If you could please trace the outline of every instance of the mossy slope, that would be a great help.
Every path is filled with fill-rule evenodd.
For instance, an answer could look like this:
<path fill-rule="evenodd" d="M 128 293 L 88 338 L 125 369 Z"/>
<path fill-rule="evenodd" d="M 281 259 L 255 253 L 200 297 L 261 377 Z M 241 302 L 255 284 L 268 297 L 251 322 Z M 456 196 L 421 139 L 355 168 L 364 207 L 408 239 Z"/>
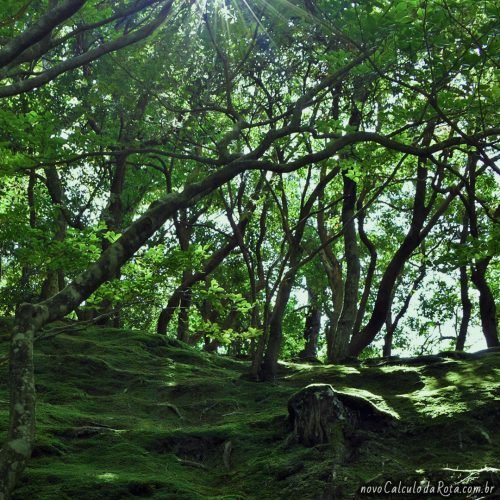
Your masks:
<path fill-rule="evenodd" d="M 14 498 L 19 499 L 114 499 L 144 497 L 163 499 L 200 499 L 355 498 L 360 485 L 373 481 L 463 477 L 469 474 L 442 470 L 499 468 L 500 446 L 500 389 L 500 353 L 492 353 L 475 361 L 447 360 L 432 365 L 367 367 L 359 366 L 322 366 L 282 364 L 277 384 L 258 384 L 239 378 L 249 368 L 244 362 L 198 352 L 184 345 L 138 332 L 93 327 L 82 332 L 68 332 L 37 344 L 38 435 L 33 457 Z M 327 445 L 306 449 L 290 441 L 286 420 L 287 399 L 298 389 L 313 382 L 327 382 L 340 391 L 361 395 L 398 417 L 398 425 L 383 432 L 364 431 L 349 437 L 348 446 Z M 3 382 L 0 388 L 0 431 L 4 436 L 8 408 L 6 386 Z M 497 471 L 484 471 L 491 481 L 498 481 Z M 6 380 L 6 364 L 0 365 L 0 380 Z M 4 341 L 0 346 L 3 354 L 8 347 Z"/>

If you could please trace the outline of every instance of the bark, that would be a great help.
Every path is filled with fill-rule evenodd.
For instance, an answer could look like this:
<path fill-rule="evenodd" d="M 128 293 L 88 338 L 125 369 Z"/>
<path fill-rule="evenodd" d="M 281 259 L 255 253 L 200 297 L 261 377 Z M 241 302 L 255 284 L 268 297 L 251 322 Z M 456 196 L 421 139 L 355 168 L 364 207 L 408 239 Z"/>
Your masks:
<path fill-rule="evenodd" d="M 318 349 L 318 344 L 319 334 L 321 326 L 321 313 L 317 307 L 313 306 L 310 311 L 306 319 L 306 322 L 304 336 L 306 340 L 305 346 L 303 351 L 300 356 L 301 358 L 306 359 L 316 358 Z"/>
<path fill-rule="evenodd" d="M 388 315 L 386 321 L 386 333 L 384 337 L 383 354 L 382 352 L 383 357 L 390 357 L 392 354 L 392 350 L 395 327 L 393 325 L 392 316 L 392 312 L 389 308 Z"/>
<path fill-rule="evenodd" d="M 455 350 L 460 351 L 464 350 L 467 333 L 472 311 L 472 303 L 468 295 L 469 283 L 467 271 L 467 266 L 460 266 L 459 273 L 460 271 L 460 291 L 462 307 L 462 317 L 460 323 L 459 332 L 457 338 Z"/>
<path fill-rule="evenodd" d="M 179 296 L 179 300 L 177 304 L 179 311 L 177 321 L 177 339 L 189 344 L 189 315 L 192 295 L 191 290 L 192 283 L 190 286 L 183 287 L 182 293 Z M 182 210 L 174 218 L 175 227 L 180 247 L 183 252 L 187 252 L 190 248 L 192 235 L 192 223 L 198 217 L 188 218 L 187 210 Z M 182 271 L 182 283 L 189 282 L 192 280 L 192 271 L 188 269 Z"/>
<path fill-rule="evenodd" d="M 177 331 L 177 339 L 182 341 L 188 344 L 190 340 L 189 319 L 189 312 L 191 305 L 192 296 L 192 292 L 190 288 L 185 289 L 181 296 L 179 304 L 179 309 Z"/>
<path fill-rule="evenodd" d="M 20 278 L 19 287 L 22 292 L 19 302 L 36 300 L 32 293 L 30 283 L 33 273 L 33 269 L 31 263 L 27 263 L 23 265 Z M 34 171 L 30 171 L 27 192 L 27 196 L 29 215 L 29 224 L 32 229 L 36 228 L 37 224 L 37 216 L 35 195 L 36 177 Z"/>
<path fill-rule="evenodd" d="M 358 210 L 361 210 L 358 217 L 358 229 L 361 240 L 367 249 L 370 256 L 369 266 L 364 280 L 365 284 L 363 290 L 362 296 L 360 301 L 353 330 L 353 335 L 357 335 L 361 328 L 371 290 L 374 275 L 378 258 L 377 251 L 375 246 L 366 233 L 364 227 L 365 214 L 362 208 L 362 200 L 358 200 Z"/>
<path fill-rule="evenodd" d="M 353 337 L 350 347 L 350 354 L 353 356 L 358 356 L 364 348 L 371 343 L 385 322 L 390 305 L 391 294 L 397 279 L 406 262 L 418 245 L 421 240 L 415 235 L 408 236 L 402 245 L 398 250 L 389 264 L 382 278 L 378 291 L 373 312 L 369 321 L 357 336 Z"/>
<path fill-rule="evenodd" d="M 335 393 L 332 387 L 326 384 L 312 384 L 302 389 L 296 393 L 289 399 L 288 404 L 289 422 L 298 441 L 305 446 L 310 447 L 327 443 L 330 441 L 330 434 L 332 425 L 338 421 L 345 421 L 345 415 L 344 406 Z"/>
<path fill-rule="evenodd" d="M 41 307 L 29 304 L 23 304 L 17 309 L 15 329 L 11 338 L 10 353 L 9 387 L 10 403 L 10 418 L 7 438 L 0 451 L 0 500 L 7 500 L 30 458 L 35 434 L 35 401 L 36 403 L 33 359 L 33 341 L 35 332 L 44 322 L 47 314 Z"/>
<path fill-rule="evenodd" d="M 296 439 L 305 446 L 314 446 L 331 442 L 330 446 L 336 451 L 338 456 L 343 456 L 345 452 L 345 446 L 344 437 L 358 430 L 368 430 L 379 433 L 395 425 L 396 421 L 393 415 L 378 407 L 368 400 L 360 396 L 338 392 L 329 384 L 310 384 L 291 396 L 288 402 L 289 424 L 293 429 Z M 332 432 L 336 428 L 338 432 Z"/>
<path fill-rule="evenodd" d="M 108 206 L 104 212 L 103 216 L 107 229 L 111 231 L 118 232 L 122 227 L 124 216 L 123 193 L 125 182 L 127 166 L 127 154 L 121 154 L 116 157 L 110 189 Z M 103 241 L 103 248 L 106 249 L 109 245 L 109 241 L 105 239 Z"/>
<path fill-rule="evenodd" d="M 343 178 L 344 183 L 342 215 L 345 257 L 347 266 L 345 283 L 344 288 L 344 297 L 342 309 L 336 331 L 334 335 L 332 344 L 330 362 L 336 363 L 345 359 L 348 355 L 349 343 L 353 330 L 354 325 L 356 320 L 360 273 L 360 263 L 355 222 L 356 190 L 356 183 L 344 175 Z"/>
<path fill-rule="evenodd" d="M 471 274 L 471 279 L 479 293 L 479 303 L 481 323 L 484 336 L 488 347 L 496 347 L 500 345 L 498 334 L 497 317 L 496 305 L 494 296 L 489 286 L 486 275 L 488 266 L 491 260 L 491 256 L 487 256 L 478 260 L 472 265 Z M 471 236 L 478 241 L 479 238 L 479 225 L 478 216 L 476 208 L 476 167 L 478 159 L 477 155 L 471 154 L 469 157 L 469 182 L 467 186 L 468 194 L 468 213 L 470 232 Z M 498 208 L 495 218 L 499 217 Z"/>
<path fill-rule="evenodd" d="M 188 185 L 181 193 L 172 193 L 152 204 L 144 214 L 130 225 L 118 240 L 105 250 L 97 260 L 56 295 L 36 305 L 24 304 L 18 308 L 16 330 L 11 339 L 10 376 L 10 409 L 8 433 L 0 452 L 0 497 L 9 498 L 18 478 L 24 469 L 31 453 L 33 442 L 35 422 L 34 408 L 35 404 L 32 352 L 34 334 L 47 324 L 63 317 L 75 309 L 103 283 L 112 278 L 123 264 L 171 217 L 180 209 L 189 207 L 197 201 L 243 171 L 245 166 L 232 165 L 206 177 L 203 181 Z"/>
<path fill-rule="evenodd" d="M 80 10 L 86 2 L 86 0 L 67 0 L 50 10 L 38 20 L 35 24 L 18 36 L 14 38 L 0 50 L 0 68 L 15 60 L 18 55 L 28 48 L 34 45 L 52 32 L 53 29 Z"/>
<path fill-rule="evenodd" d="M 349 345 L 355 323 L 358 310 L 358 300 L 360 273 L 360 259 L 356 233 L 355 210 L 357 198 L 357 183 L 343 173 L 343 202 L 341 215 L 344 240 L 344 254 L 346 262 L 346 273 L 344 286 L 342 307 L 336 328 L 332 335 L 332 339 L 328 361 L 335 363 L 347 358 Z M 351 127 L 358 129 L 361 123 L 362 113 L 353 101 L 349 123 Z M 368 95 L 367 89 L 357 89 L 360 93 L 360 97 L 364 101 Z M 342 156 L 346 158 L 347 154 Z"/>
<path fill-rule="evenodd" d="M 486 276 L 487 267 L 491 259 L 489 257 L 480 260 L 473 266 L 472 273 L 472 280 L 474 284 L 479 292 L 479 302 L 481 322 L 483 333 L 488 347 L 496 347 L 500 345 L 498 336 L 497 317 L 495 299 L 487 281 Z"/>
<path fill-rule="evenodd" d="M 341 266 L 332 249 L 331 245 L 328 244 L 330 237 L 327 230 L 325 222 L 324 205 L 323 200 L 325 192 L 321 192 L 319 196 L 319 208 L 317 216 L 317 224 L 319 237 L 322 248 L 320 254 L 323 265 L 325 269 L 332 295 L 333 301 L 333 307 L 332 311 L 328 313 L 329 319 L 329 325 L 326 333 L 327 351 L 327 359 L 331 359 L 332 355 L 333 341 L 341 311 L 344 298 L 344 286 Z M 325 167 L 323 166 L 321 172 L 321 179 L 326 175 Z"/>
<path fill-rule="evenodd" d="M 246 155 L 228 162 L 218 170 L 199 181 L 186 185 L 181 193 L 171 193 L 151 205 L 148 210 L 125 230 L 119 239 L 103 252 L 99 258 L 56 295 L 36 305 L 28 305 L 18 308 L 23 311 L 29 310 L 25 321 L 19 323 L 16 331 L 11 340 L 11 403 L 10 421 L 6 440 L 0 452 L 0 485 L 0 494 L 7 498 L 14 488 L 16 479 L 22 471 L 33 446 L 33 437 L 29 430 L 34 426 L 34 412 L 28 403 L 30 399 L 30 387 L 34 387 L 32 369 L 30 369 L 33 335 L 45 325 L 63 317 L 73 311 L 105 282 L 113 277 L 122 265 L 129 260 L 142 245 L 171 217 L 180 209 L 190 207 L 225 183 L 247 170 L 253 169 L 286 172 L 290 172 L 308 164 L 328 158 L 348 145 L 358 142 L 374 142 L 395 150 L 426 158 L 431 153 L 465 142 L 464 137 L 454 138 L 424 148 L 403 144 L 370 132 L 357 132 L 343 136 L 330 142 L 323 150 L 283 164 L 277 164 L 258 160 L 276 140 L 292 132 L 300 125 L 301 111 L 315 94 L 345 77 L 349 71 L 368 56 L 364 54 L 359 58 L 329 77 L 298 100 L 295 106 L 295 114 L 291 124 L 279 129 L 271 129 L 256 149 Z M 148 25 L 147 29 L 153 29 L 161 23 L 171 7 L 169 3 L 155 21 L 155 26 Z M 12 448 L 22 434 L 22 452 L 18 461 L 18 455 Z M 7 95 L 5 86 L 0 92 L 0 97 Z M 495 133 L 487 129 L 480 137 Z M 112 47 L 116 49 L 123 45 L 123 40 Z M 108 44 L 107 51 L 112 50 Z M 17 93 L 24 91 L 18 88 Z M 448 205 L 452 198 L 450 194 Z"/>
<path fill-rule="evenodd" d="M 258 377 L 261 380 L 274 380 L 280 351 L 283 333 L 282 326 L 283 320 L 298 269 L 298 266 L 303 252 L 301 244 L 307 218 L 312 206 L 310 198 L 308 203 L 303 205 L 300 212 L 299 221 L 293 233 L 288 229 L 288 213 L 286 201 L 283 193 L 283 202 L 282 221 L 285 231 L 285 236 L 289 244 L 289 250 L 288 261 L 289 269 L 284 275 L 279 285 L 274 306 L 269 319 L 267 345 Z"/>
<path fill-rule="evenodd" d="M 464 179 L 448 190 L 449 194 L 440 204 L 423 228 L 423 223 L 432 206 L 426 207 L 423 203 L 419 209 L 415 204 L 421 204 L 422 195 L 419 191 L 419 184 L 425 191 L 425 180 L 421 176 L 421 170 L 419 166 L 418 173 L 417 189 L 415 197 L 412 221 L 409 232 L 391 260 L 382 277 L 378 290 L 371 318 L 367 324 L 351 342 L 349 351 L 351 356 L 358 356 L 374 339 L 384 324 L 390 305 L 391 294 L 397 279 L 403 269 L 405 264 L 415 250 L 426 237 L 452 202 L 459 194 L 465 184 Z M 416 229 L 422 227 L 420 231 Z"/>
<path fill-rule="evenodd" d="M 309 359 L 316 358 L 317 354 L 319 334 L 321 326 L 321 313 L 317 303 L 317 299 L 316 294 L 309 289 L 308 291 L 309 299 L 309 309 L 306 318 L 304 331 L 305 345 L 299 356 L 303 359 Z"/>
<path fill-rule="evenodd" d="M 462 308 L 462 316 L 456 343 L 455 350 L 460 351 L 464 350 L 467 333 L 472 311 L 472 303 L 469 297 L 468 291 L 469 289 L 469 279 L 466 265 L 461 265 L 459 269 L 460 277 L 460 292 Z M 460 244 L 465 245 L 468 234 L 468 225 L 469 223 L 467 210 L 464 211 L 463 224 L 460 239 Z"/>
<path fill-rule="evenodd" d="M 35 228 L 37 219 L 36 210 L 35 192 L 36 180 L 35 172 L 30 170 L 29 176 L 29 180 L 28 184 L 27 195 L 29 211 L 29 222 L 31 228 Z"/>
<path fill-rule="evenodd" d="M 259 374 L 259 380 L 275 380 L 277 364 L 281 348 L 282 334 L 282 324 L 284 316 L 296 275 L 296 270 L 292 268 L 298 262 L 291 263 L 292 271 L 287 273 L 279 285 L 276 301 L 270 318 L 269 327 L 269 337 L 264 358 Z"/>
<path fill-rule="evenodd" d="M 267 232 L 266 216 L 270 203 L 270 196 L 268 195 L 264 200 L 261 214 L 259 220 L 259 235 L 255 247 L 255 266 L 258 276 L 258 284 L 256 285 L 255 296 L 264 288 L 266 292 L 262 322 L 258 327 L 263 327 L 262 335 L 254 342 L 252 354 L 252 363 L 250 375 L 254 380 L 258 380 L 260 368 L 262 364 L 269 332 L 268 327 L 268 320 L 270 308 L 269 280 L 264 270 L 262 249 Z M 259 318 L 259 312 L 256 302 L 253 312 L 253 316 L 258 322 Z"/>
<path fill-rule="evenodd" d="M 55 167 L 50 167 L 46 169 L 46 184 L 53 203 L 56 207 L 56 221 L 55 219 L 56 228 L 54 236 L 55 241 L 61 242 L 65 240 L 68 225 L 67 220 L 62 207 L 64 202 L 63 197 L 63 188 L 59 176 Z M 63 268 L 57 269 L 48 269 L 46 278 L 42 286 L 41 296 L 41 300 L 45 300 L 56 294 L 64 288 L 65 277 Z"/>
<path fill-rule="evenodd" d="M 121 231 L 125 214 L 125 209 L 123 203 L 123 191 L 125 183 L 127 162 L 127 154 L 116 155 L 110 188 L 108 205 L 103 212 L 102 217 L 105 223 L 107 231 L 118 233 Z M 114 306 L 113 301 L 109 299 L 104 299 L 95 310 L 96 315 L 101 316 L 105 315 L 111 312 Z M 119 328 L 121 322 L 119 314 L 116 314 L 111 317 L 103 320 L 100 324 L 104 324 L 109 323 L 113 326 Z M 107 249 L 112 243 L 103 235 L 101 242 L 101 246 L 103 251 Z M 119 267 L 111 279 L 119 279 L 121 274 Z"/>

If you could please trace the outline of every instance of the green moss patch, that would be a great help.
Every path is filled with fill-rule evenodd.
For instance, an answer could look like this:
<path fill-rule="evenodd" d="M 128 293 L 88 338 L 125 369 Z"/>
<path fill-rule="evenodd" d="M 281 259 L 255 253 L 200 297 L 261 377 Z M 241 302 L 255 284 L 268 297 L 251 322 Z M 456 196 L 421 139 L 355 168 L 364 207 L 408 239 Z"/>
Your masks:
<path fill-rule="evenodd" d="M 401 366 L 337 366 L 287 363 L 280 366 L 280 378 L 273 384 L 259 384 L 240 378 L 249 369 L 248 363 L 201 352 L 183 344 L 138 332 L 105 328 L 92 328 L 80 332 L 70 331 L 36 344 L 36 368 L 38 431 L 33 457 L 15 495 L 15 499 L 117 499 L 142 497 L 164 499 L 355 498 L 361 485 L 381 483 L 385 480 L 436 479 L 463 480 L 468 474 L 477 481 L 485 476 L 485 466 L 493 480 L 500 465 L 499 397 L 500 353 L 491 352 L 476 359 L 446 359 L 438 363 Z M 396 417 L 397 425 L 378 431 L 363 429 L 346 436 L 333 436 L 330 443 L 308 449 L 291 440 L 287 417 L 287 400 L 295 391 L 311 383 L 327 383 L 343 394 L 358 396 Z M 0 433 L 4 437 L 8 418 L 7 385 L 0 384 Z M 0 363 L 0 380 L 7 380 L 7 365 Z M 7 352 L 7 342 L 2 340 L 0 357 Z"/>

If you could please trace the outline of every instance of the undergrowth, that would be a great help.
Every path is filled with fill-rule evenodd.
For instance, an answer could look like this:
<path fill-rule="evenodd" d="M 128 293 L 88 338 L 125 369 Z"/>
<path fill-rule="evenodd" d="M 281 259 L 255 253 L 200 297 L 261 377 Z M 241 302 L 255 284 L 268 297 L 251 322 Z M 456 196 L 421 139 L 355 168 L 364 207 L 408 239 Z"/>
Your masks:
<path fill-rule="evenodd" d="M 499 407 L 500 353 L 494 352 L 475 360 L 449 360 L 422 366 L 329 366 L 283 363 L 276 384 L 257 384 L 240 377 L 249 370 L 247 363 L 226 357 L 202 353 L 182 344 L 139 332 L 97 327 L 78 332 L 70 331 L 36 344 L 37 437 L 32 459 L 13 498 L 18 499 L 118 499 L 142 497 L 162 499 L 298 499 L 357 498 L 360 485 L 379 484 L 386 480 L 420 481 L 441 478 L 463 482 L 471 470 L 483 475 L 471 479 L 497 481 L 500 454 Z M 366 432 L 351 436 L 343 448 L 335 438 L 328 444 L 307 449 L 291 440 L 287 420 L 287 400 L 297 390 L 310 383 L 327 382 L 339 391 L 362 396 L 394 415 L 398 424 L 384 432 Z M 8 417 L 7 366 L 0 364 L 0 433 L 4 437 Z M 3 337 L 0 356 L 7 352 L 7 340 Z"/>

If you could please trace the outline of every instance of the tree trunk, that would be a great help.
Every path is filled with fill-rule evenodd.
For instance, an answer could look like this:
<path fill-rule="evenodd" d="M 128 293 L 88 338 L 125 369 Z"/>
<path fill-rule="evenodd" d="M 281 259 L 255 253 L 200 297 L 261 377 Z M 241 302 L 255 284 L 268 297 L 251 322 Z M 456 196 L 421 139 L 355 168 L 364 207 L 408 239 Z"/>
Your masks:
<path fill-rule="evenodd" d="M 483 333 L 488 347 L 496 347 L 500 345 L 497 326 L 497 317 L 495 299 L 486 279 L 486 271 L 490 258 L 488 257 L 477 262 L 472 269 L 472 280 L 474 284 L 479 292 L 479 302 L 481 322 Z"/>
<path fill-rule="evenodd" d="M 358 335 L 353 336 L 349 348 L 349 354 L 352 356 L 358 356 L 364 348 L 370 344 L 378 333 L 384 324 L 390 307 L 393 290 L 397 279 L 403 269 L 405 264 L 415 250 L 421 242 L 423 238 L 421 231 L 428 211 L 425 206 L 426 187 L 427 179 L 427 170 L 422 160 L 418 162 L 417 177 L 415 198 L 413 206 L 412 219 L 409 231 L 398 249 L 389 263 L 382 277 L 378 290 L 372 314 L 368 322 Z"/>
<path fill-rule="evenodd" d="M 299 357 L 305 360 L 316 358 L 317 354 L 319 334 L 321 326 L 321 313 L 318 307 L 316 295 L 309 289 L 308 291 L 309 299 L 309 310 L 306 318 L 304 331 L 305 345 L 304 349 L 300 353 Z"/>
<path fill-rule="evenodd" d="M 0 451 L 0 499 L 8 499 L 27 463 L 31 456 L 35 433 L 35 405 L 36 401 L 33 359 L 33 342 L 35 332 L 45 320 L 46 312 L 40 307 L 29 304 L 23 304 L 17 309 L 15 329 L 11 338 L 10 351 L 9 391 L 10 395 L 10 419 L 7 438 Z"/>
<path fill-rule="evenodd" d="M 342 309 L 336 331 L 334 335 L 329 361 L 335 363 L 343 360 L 348 356 L 349 343 L 353 330 L 354 325 L 356 320 L 360 273 L 360 264 L 354 213 L 356 202 L 356 183 L 343 174 L 344 188 L 344 198 L 342 212 L 342 218 L 344 239 L 345 257 L 347 265 L 346 276 L 344 288 L 344 297 Z"/>
<path fill-rule="evenodd" d="M 468 295 L 469 283 L 467 269 L 467 265 L 461 265 L 459 269 L 460 277 L 460 292 L 462 307 L 462 316 L 458 333 L 455 350 L 460 351 L 464 350 L 467 333 L 472 311 L 472 303 Z M 465 246 L 468 234 L 468 228 L 469 220 L 467 210 L 464 210 L 463 223 L 460 239 L 460 243 Z"/>
<path fill-rule="evenodd" d="M 271 316 L 269 324 L 269 337 L 265 354 L 259 376 L 260 380 L 275 380 L 277 364 L 281 347 L 282 335 L 282 325 L 283 319 L 295 278 L 296 272 L 294 269 L 292 272 L 289 271 L 280 284 L 275 304 Z M 290 268 L 293 269 L 293 263 Z"/>
<path fill-rule="evenodd" d="M 34 334 L 45 325 L 63 317 L 73 311 L 103 283 L 112 278 L 123 264 L 128 261 L 143 244 L 171 217 L 180 209 L 191 206 L 202 196 L 209 194 L 226 182 L 245 170 L 245 165 L 228 167 L 208 176 L 202 181 L 187 185 L 181 193 L 172 193 L 150 205 L 149 209 L 129 226 L 119 239 L 107 248 L 96 261 L 56 295 L 36 305 L 23 303 L 18 309 L 18 320 L 15 332 L 11 339 L 10 376 L 10 406 L 9 425 L 6 439 L 0 451 L 0 496 L 8 499 L 31 454 L 35 423 L 34 405 L 35 407 L 34 380 L 32 358 Z"/>
<path fill-rule="evenodd" d="M 123 154 L 116 157 L 110 189 L 108 205 L 103 212 L 103 218 L 106 225 L 106 230 L 114 233 L 118 233 L 122 230 L 124 215 L 124 208 L 122 199 L 126 173 L 127 154 Z M 96 310 L 96 315 L 102 315 L 111 312 L 114 305 L 112 299 L 104 299 Z M 120 316 L 117 314 L 110 319 L 104 319 L 100 324 L 109 324 L 115 327 L 120 327 Z M 110 247 L 111 243 L 104 235 L 101 240 L 101 246 L 103 251 Z M 121 272 L 119 267 L 111 279 L 120 279 Z"/>
<path fill-rule="evenodd" d="M 329 314 L 329 324 L 326 332 L 327 354 L 327 359 L 331 360 L 332 356 L 333 341 L 338 324 L 344 298 L 344 286 L 341 266 L 333 251 L 329 241 L 329 237 L 325 222 L 324 205 L 323 200 L 325 192 L 321 192 L 318 198 L 320 206 L 318 211 L 317 218 L 318 233 L 322 247 L 320 254 L 323 265 L 325 269 L 333 300 L 333 308 Z M 322 165 L 321 176 L 322 180 L 326 174 L 326 167 Z"/>
<path fill-rule="evenodd" d="M 311 384 L 293 395 L 288 402 L 289 421 L 293 428 L 294 433 L 300 443 L 308 447 L 324 444 L 330 442 L 330 433 L 332 425 L 337 421 L 343 421 L 345 418 L 344 406 L 338 398 L 330 385 L 324 384 Z"/>
<path fill-rule="evenodd" d="M 307 220 L 310 216 L 314 204 L 321 194 L 328 183 L 337 176 L 340 168 L 336 167 L 331 170 L 325 177 L 321 179 L 306 201 L 304 192 L 297 224 L 292 235 L 287 231 L 287 237 L 290 246 L 289 251 L 289 268 L 281 282 L 279 287 L 275 305 L 270 318 L 267 348 L 261 368 L 259 378 L 262 380 L 271 380 L 275 378 L 277 365 L 282 339 L 282 322 L 286 308 L 303 253 L 303 249 L 301 245 Z M 288 221 L 284 220 L 286 226 L 288 226 Z"/>
<path fill-rule="evenodd" d="M 60 269 L 49 269 L 47 272 L 47 277 L 42 285 L 41 300 L 45 300 L 56 294 L 65 287 L 65 275 L 63 269 L 59 268 Z M 61 209 L 57 209 L 56 230 L 54 237 L 54 241 L 62 242 L 65 240 L 67 229 L 67 223 Z"/>
<path fill-rule="evenodd" d="M 182 294 L 185 293 L 185 289 L 181 284 L 174 292 L 170 297 L 166 306 L 160 313 L 157 324 L 157 333 L 161 335 L 166 335 L 169 324 L 179 304 Z"/>
<path fill-rule="evenodd" d="M 358 211 L 360 211 L 358 217 L 358 227 L 360 238 L 363 243 L 369 252 L 370 258 L 368 269 L 364 281 L 364 287 L 356 317 L 356 320 L 353 327 L 353 335 L 357 335 L 361 328 L 369 298 L 377 262 L 378 256 L 377 251 L 375 246 L 366 233 L 364 228 L 365 214 L 362 205 L 363 201 L 361 198 L 358 202 Z"/>
<path fill-rule="evenodd" d="M 460 286 L 462 309 L 462 317 L 460 323 L 459 332 L 457 338 L 455 350 L 460 351 L 464 350 L 467 333 L 472 311 L 472 303 L 468 295 L 469 283 L 466 266 L 460 266 L 459 273 L 460 271 Z"/>
<path fill-rule="evenodd" d="M 358 312 L 358 301 L 360 270 L 360 261 L 356 230 L 355 211 L 357 196 L 357 183 L 343 173 L 343 191 L 342 222 L 344 241 L 344 251 L 346 263 L 346 275 L 344 285 L 342 308 L 340 314 L 336 330 L 334 331 L 328 361 L 336 363 L 345 359 L 348 355 L 349 345 Z M 349 125 L 357 130 L 361 124 L 362 114 L 353 100 Z M 363 101 L 368 97 L 368 89 L 358 89 Z M 343 155 L 345 159 L 349 155 Z"/>
<path fill-rule="evenodd" d="M 191 288 L 186 288 L 182 294 L 180 299 L 179 306 L 178 322 L 177 331 L 177 339 L 182 341 L 188 344 L 190 339 L 189 322 L 189 312 L 191 305 L 192 293 Z M 192 274 L 189 272 L 182 275 L 187 274 L 190 276 Z"/>
<path fill-rule="evenodd" d="M 392 320 L 392 300 L 391 305 L 388 312 L 387 318 L 385 323 L 386 327 L 386 332 L 384 337 L 383 354 L 382 352 L 383 357 L 390 357 L 392 354 L 392 350 L 393 342 L 395 327 Z"/>
<path fill-rule="evenodd" d="M 491 256 L 487 256 L 478 260 L 472 264 L 471 274 L 471 278 L 479 293 L 479 302 L 481 323 L 484 336 L 488 347 L 495 347 L 500 345 L 498 336 L 497 315 L 495 299 L 487 281 L 486 274 L 489 263 L 491 260 Z M 479 239 L 479 224 L 476 206 L 476 178 L 477 174 L 476 169 L 478 158 L 477 154 L 469 154 L 469 174 L 468 195 L 468 213 L 470 232 L 471 236 L 475 239 Z M 495 213 L 495 220 L 500 216 L 500 206 Z"/>

